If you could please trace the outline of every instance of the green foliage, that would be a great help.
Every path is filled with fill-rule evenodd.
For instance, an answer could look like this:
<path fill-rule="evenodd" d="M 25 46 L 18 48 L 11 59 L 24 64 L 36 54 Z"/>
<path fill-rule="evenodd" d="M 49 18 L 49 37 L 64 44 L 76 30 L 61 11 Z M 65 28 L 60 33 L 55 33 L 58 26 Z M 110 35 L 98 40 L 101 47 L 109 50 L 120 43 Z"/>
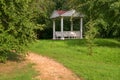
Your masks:
<path fill-rule="evenodd" d="M 90 56 L 86 53 L 88 53 L 87 47 L 85 39 L 81 40 L 63 40 L 65 41 L 57 40 L 56 41 L 50 40 L 42 40 L 38 41 L 30 46 L 30 50 L 40 54 L 40 55 L 47 56 L 54 59 L 58 61 L 68 68 L 72 70 L 74 72 L 80 77 L 81 77 L 85 80 L 120 80 L 120 75 L 119 77 L 120 71 L 120 48 L 120 41 L 112 39 L 94 39 L 94 44 L 95 42 L 96 46 L 92 48 L 95 50 L 93 51 L 94 55 L 92 56 Z"/>
<path fill-rule="evenodd" d="M 49 31 L 53 29 L 51 29 L 52 25 L 51 27 L 52 23 L 50 18 L 51 14 L 54 10 L 55 3 L 51 0 L 46 0 L 48 1 L 44 0 L 32 0 L 31 8 L 29 9 L 32 9 L 34 11 L 32 15 L 35 17 L 31 19 L 37 24 L 41 26 L 42 26 L 40 31 L 39 29 L 35 30 L 35 31 L 37 35 L 37 38 L 41 38 L 42 36 L 45 37 L 44 35 L 46 35 L 46 33 L 48 37 L 50 35 L 51 37 L 52 34 L 46 32 L 49 28 Z"/>
<path fill-rule="evenodd" d="M 9 52 L 13 52 L 19 54 L 24 54 L 25 48 L 28 44 L 29 43 L 33 41 L 34 39 L 35 41 L 36 36 L 34 32 L 34 30 L 43 27 L 41 26 L 34 21 L 34 20 L 32 19 L 36 17 L 32 14 L 34 14 L 34 10 L 32 10 L 36 8 L 33 7 L 33 9 L 29 9 L 31 8 L 31 3 L 32 5 L 31 1 L 33 0 L 8 0 L 10 1 L 6 0 L 0 0 L 0 56 L 2 56 L 2 54 L 9 54 Z M 1 59 L 3 60 L 2 57 Z M 6 58 L 5 56 L 4 58 Z"/>
<path fill-rule="evenodd" d="M 51 13 L 52 13 L 54 6 L 55 5 L 53 1 L 52 3 L 52 0 L 47 1 L 45 0 L 34 0 L 33 2 L 32 0 L 31 7 L 32 11 L 34 11 L 33 17 L 34 16 L 33 20 L 37 21 L 36 22 L 36 23 L 45 25 L 46 27 L 49 22 Z"/>
<path fill-rule="evenodd" d="M 116 0 L 72 0 L 68 2 L 68 6 L 73 9 L 75 9 L 83 13 L 84 13 L 85 17 L 84 16 L 85 26 L 84 24 L 85 28 L 85 35 L 87 40 L 89 52 L 91 55 L 92 51 L 92 46 L 94 42 L 92 42 L 94 38 L 94 37 L 98 36 L 96 37 L 119 37 L 120 33 L 120 22 L 119 24 L 120 18 L 119 20 L 120 13 L 119 15 L 120 7 L 120 1 Z"/>
<path fill-rule="evenodd" d="M 99 37 L 119 37 L 120 31 L 119 32 L 120 28 L 120 22 L 119 24 L 120 18 L 120 16 L 119 18 L 120 14 L 119 15 L 120 7 L 120 1 L 118 0 L 71 0 L 67 3 L 70 8 L 76 9 L 81 12 L 85 14 L 85 23 L 89 22 L 92 16 L 93 20 L 94 22 L 95 20 L 97 27 L 97 28 L 99 32 L 98 38 Z"/>
<path fill-rule="evenodd" d="M 93 52 L 93 48 L 94 42 L 93 41 L 97 33 L 96 25 L 97 27 L 96 23 L 97 24 L 95 16 L 96 15 L 92 15 L 97 11 L 95 10 L 94 9 L 95 3 L 94 5 L 95 0 L 90 0 L 85 2 L 87 4 L 83 4 L 84 2 L 82 4 L 82 1 L 80 1 L 81 3 L 81 5 L 77 5 L 76 9 L 79 10 L 77 7 L 82 8 L 82 10 L 81 9 L 79 9 L 84 13 L 84 16 L 85 14 L 87 19 L 88 19 L 85 25 L 86 26 L 85 37 L 87 42 L 88 48 L 88 52 L 91 56 Z M 88 9 L 83 11 L 82 11 L 84 9 Z"/>
<path fill-rule="evenodd" d="M 88 51 L 89 55 L 92 55 L 93 53 L 93 47 L 95 46 L 94 42 L 93 42 L 95 37 L 97 33 L 97 29 L 94 27 L 96 27 L 94 21 L 90 21 L 86 24 L 86 28 L 87 30 L 85 34 L 85 38 L 88 46 Z"/>
<path fill-rule="evenodd" d="M 66 8 L 65 5 L 67 1 L 68 3 L 68 0 L 53 0 L 53 1 L 55 4 L 55 9 L 58 10 L 64 10 Z"/>

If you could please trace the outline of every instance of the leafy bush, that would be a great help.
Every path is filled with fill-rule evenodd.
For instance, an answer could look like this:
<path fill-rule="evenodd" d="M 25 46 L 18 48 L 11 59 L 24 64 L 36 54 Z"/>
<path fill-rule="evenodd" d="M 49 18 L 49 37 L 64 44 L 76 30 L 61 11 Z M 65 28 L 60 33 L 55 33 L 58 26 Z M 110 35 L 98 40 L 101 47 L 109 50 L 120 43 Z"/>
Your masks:
<path fill-rule="evenodd" d="M 33 19 L 34 17 L 32 13 L 34 8 L 30 9 L 31 7 L 30 5 L 32 0 L 8 0 L 10 1 L 6 0 L 0 0 L 0 11 L 1 9 L 0 14 L 0 61 L 4 62 L 7 58 L 7 54 L 9 54 L 9 52 L 14 52 L 16 54 L 22 54 L 23 56 L 25 49 L 25 47 L 36 38 L 34 31 L 37 27 L 38 24 L 35 24 L 34 20 Z"/>

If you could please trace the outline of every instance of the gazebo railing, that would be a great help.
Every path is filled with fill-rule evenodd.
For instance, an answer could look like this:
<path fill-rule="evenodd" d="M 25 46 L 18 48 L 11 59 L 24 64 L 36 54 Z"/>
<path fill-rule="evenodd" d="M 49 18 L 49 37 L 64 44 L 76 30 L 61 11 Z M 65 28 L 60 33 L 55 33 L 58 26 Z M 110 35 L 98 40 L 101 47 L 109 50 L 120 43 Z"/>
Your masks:
<path fill-rule="evenodd" d="M 76 38 L 76 39 L 80 38 L 80 31 L 63 31 L 63 33 L 60 31 L 56 31 L 55 34 L 55 38 L 58 39 L 62 37 L 63 36 L 65 38 Z"/>

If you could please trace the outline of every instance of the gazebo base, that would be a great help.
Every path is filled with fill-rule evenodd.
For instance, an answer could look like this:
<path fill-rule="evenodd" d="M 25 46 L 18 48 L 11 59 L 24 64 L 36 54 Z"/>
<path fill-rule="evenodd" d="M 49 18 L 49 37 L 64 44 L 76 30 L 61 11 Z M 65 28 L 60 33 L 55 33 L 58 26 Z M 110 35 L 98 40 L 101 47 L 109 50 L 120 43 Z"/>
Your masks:
<path fill-rule="evenodd" d="M 60 40 L 69 39 L 82 39 L 82 34 L 81 36 L 80 31 L 63 31 L 63 33 L 60 31 L 56 31 L 55 33 L 55 37 L 52 39 L 62 39 Z"/>

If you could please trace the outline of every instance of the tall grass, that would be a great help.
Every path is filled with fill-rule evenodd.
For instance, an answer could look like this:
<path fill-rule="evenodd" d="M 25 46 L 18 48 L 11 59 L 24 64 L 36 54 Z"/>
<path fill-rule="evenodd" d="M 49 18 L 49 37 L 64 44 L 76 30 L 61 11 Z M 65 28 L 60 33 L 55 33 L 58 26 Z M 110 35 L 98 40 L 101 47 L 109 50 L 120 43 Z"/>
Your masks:
<path fill-rule="evenodd" d="M 80 77 L 81 77 L 85 80 L 120 80 L 120 42 L 116 40 L 112 39 L 95 39 L 95 41 L 94 41 L 96 45 L 93 49 L 94 49 L 93 52 L 94 52 L 92 56 L 88 55 L 88 51 L 86 43 L 87 42 L 83 39 L 84 40 L 63 40 L 65 41 L 57 40 L 40 40 L 34 43 L 30 46 L 30 50 L 34 52 L 38 53 L 44 56 L 47 56 L 54 59 L 70 69 Z"/>

